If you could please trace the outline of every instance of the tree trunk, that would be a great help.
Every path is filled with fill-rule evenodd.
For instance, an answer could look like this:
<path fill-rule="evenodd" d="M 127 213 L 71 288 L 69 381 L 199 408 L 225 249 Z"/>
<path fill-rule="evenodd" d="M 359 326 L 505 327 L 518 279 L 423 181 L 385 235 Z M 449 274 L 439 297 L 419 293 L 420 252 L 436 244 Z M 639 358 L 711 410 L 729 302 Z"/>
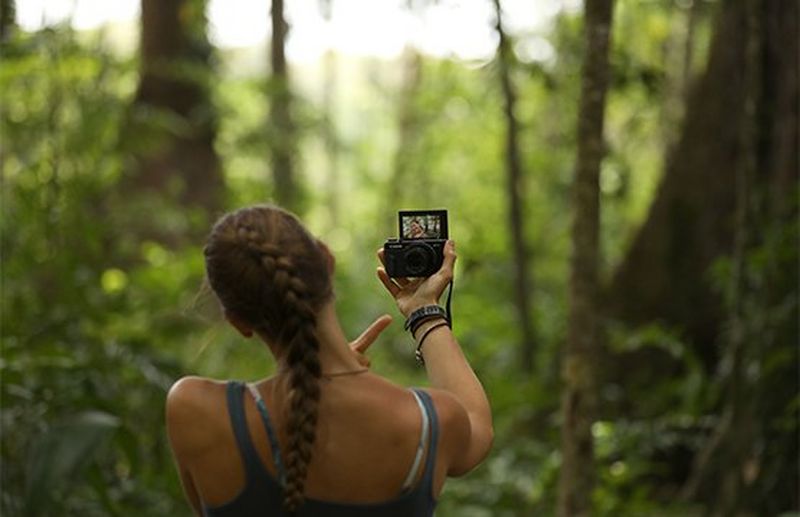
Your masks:
<path fill-rule="evenodd" d="M 323 105 L 323 139 L 328 161 L 328 170 L 326 176 L 327 205 L 330 218 L 329 225 L 331 229 L 338 227 L 340 216 L 339 199 L 340 195 L 339 160 L 339 142 L 336 129 L 336 119 L 335 115 L 337 83 L 337 55 L 333 49 L 329 47 L 324 56 L 324 68 L 322 101 Z M 321 5 L 323 16 L 327 23 L 331 23 L 332 15 L 332 0 L 322 0 Z"/>
<path fill-rule="evenodd" d="M 686 102 L 690 87 L 695 75 L 696 66 L 693 66 L 695 51 L 697 26 L 703 16 L 701 9 L 701 0 L 691 0 L 690 4 L 685 10 L 685 21 L 681 31 L 672 38 L 671 46 L 676 47 L 666 51 L 676 56 L 672 63 L 667 65 L 667 77 L 662 112 L 662 137 L 665 144 L 665 154 L 669 155 L 673 152 L 679 136 L 680 122 L 685 115 Z"/>
<path fill-rule="evenodd" d="M 404 50 L 402 57 L 402 74 L 398 106 L 398 143 L 393 162 L 393 169 L 388 188 L 388 194 L 387 199 L 393 203 L 395 208 L 400 209 L 404 207 L 403 203 L 410 194 L 416 194 L 407 189 L 411 157 L 415 149 L 420 130 L 420 118 L 415 105 L 416 100 L 422 81 L 422 57 L 417 49 L 409 44 Z M 396 214 L 387 214 L 390 227 L 394 232 L 397 223 Z"/>
<path fill-rule="evenodd" d="M 15 0 L 0 0 L 0 43 L 4 43 L 10 38 L 15 26 L 16 12 Z"/>
<path fill-rule="evenodd" d="M 205 35 L 205 3 L 200 0 L 141 0 L 141 14 L 140 83 L 135 97 L 132 124 L 128 127 L 126 139 L 143 140 L 146 145 L 133 144 L 136 166 L 130 179 L 136 187 L 162 194 L 175 195 L 184 205 L 201 207 L 210 212 L 220 208 L 222 203 L 224 183 L 219 159 L 215 151 L 216 121 L 209 91 L 210 63 L 211 50 Z M 154 109 L 166 115 L 169 122 L 156 128 L 152 127 L 150 112 Z"/>
<path fill-rule="evenodd" d="M 798 479 L 795 460 L 783 461 L 764 443 L 782 443 L 790 432 L 776 433 L 773 424 L 796 397 L 798 380 L 794 369 L 794 380 L 778 391 L 768 384 L 774 380 L 751 373 L 768 371 L 767 361 L 781 347 L 794 347 L 795 365 L 797 361 L 797 349 L 782 334 L 797 336 L 797 321 L 781 327 L 778 320 L 771 320 L 767 333 L 758 328 L 764 313 L 773 313 L 797 286 L 797 270 L 781 272 L 778 285 L 770 272 L 771 258 L 755 265 L 747 260 L 754 250 L 766 258 L 762 248 L 771 228 L 786 223 L 797 224 L 797 208 L 791 200 L 797 191 L 798 131 L 798 13 L 798 4 L 756 0 L 745 0 L 720 14 L 720 31 L 726 25 L 741 42 L 740 69 L 742 102 L 739 112 L 732 115 L 738 124 L 737 157 L 732 174 L 734 204 L 730 272 L 726 289 L 725 318 L 718 331 L 724 346 L 717 373 L 725 390 L 717 426 L 695 458 L 692 471 L 682 490 L 683 499 L 703 498 L 712 515 L 773 514 L 778 510 L 796 508 Z M 786 448 L 785 457 L 797 458 L 796 426 L 789 438 L 795 445 Z M 770 376 L 780 378 L 781 369 L 771 369 Z M 774 479 L 780 479 L 782 487 L 775 487 Z"/>
<path fill-rule="evenodd" d="M 577 158 L 574 178 L 571 275 L 570 280 L 568 332 L 566 350 L 562 368 L 562 377 L 564 384 L 562 402 L 562 463 L 559 482 L 558 515 L 562 517 L 591 515 L 591 496 L 594 483 L 593 444 L 591 432 L 595 408 L 596 388 L 594 365 L 603 335 L 598 316 L 599 220 L 599 171 L 604 152 L 603 130 L 605 101 L 609 74 L 608 59 L 613 5 L 611 0 L 586 0 L 584 26 L 585 45 L 577 137 Z"/>
<path fill-rule="evenodd" d="M 746 2 L 732 1 L 720 4 L 706 70 L 690 90 L 680 138 L 668 157 L 664 176 L 647 218 L 615 273 L 605 297 L 605 305 L 609 315 L 632 326 L 658 321 L 682 330 L 687 341 L 693 344 L 710 373 L 719 361 L 717 339 L 725 313 L 709 279 L 709 268 L 717 258 L 732 253 L 734 236 L 735 190 L 734 172 L 744 155 L 739 131 L 747 104 L 745 64 L 747 27 L 744 12 Z M 756 182 L 767 187 L 775 207 L 788 206 L 798 170 L 797 137 L 797 65 L 796 2 L 761 0 L 757 7 L 763 28 L 761 37 L 766 39 L 758 58 L 763 63 L 760 81 L 763 93 L 756 101 L 759 114 L 756 150 L 758 161 Z"/>
<path fill-rule="evenodd" d="M 690 90 L 680 138 L 668 158 L 663 179 L 648 216 L 612 281 L 605 306 L 612 316 L 631 326 L 658 321 L 677 327 L 704 360 L 708 371 L 724 388 L 721 402 L 708 409 L 717 413 L 715 430 L 695 457 L 692 471 L 681 492 L 684 499 L 701 499 L 715 515 L 775 515 L 798 506 L 797 427 L 792 430 L 774 424 L 789 413 L 797 393 L 797 314 L 778 317 L 787 300 L 796 304 L 797 265 L 785 257 L 797 254 L 797 212 L 800 91 L 798 87 L 798 3 L 775 0 L 724 1 L 718 5 L 707 67 Z M 631 371 L 643 372 L 649 386 L 666 373 L 641 356 L 617 356 L 612 362 L 626 394 L 643 387 L 628 381 Z M 730 257 L 725 303 L 710 279 L 710 267 L 721 257 Z M 794 357 L 781 367 L 768 366 L 776 356 Z"/>
<path fill-rule="evenodd" d="M 274 195 L 278 204 L 290 210 L 299 211 L 299 194 L 294 173 L 294 163 L 296 136 L 291 110 L 292 100 L 287 63 L 285 55 L 285 45 L 289 28 L 284 16 L 284 0 L 273 0 L 271 8 L 272 37 L 271 42 L 271 89 L 272 95 L 270 100 L 269 141 L 273 171 L 274 187 Z"/>
<path fill-rule="evenodd" d="M 522 370 L 529 373 L 534 370 L 536 338 L 531 318 L 532 302 L 531 298 L 532 284 L 529 273 L 530 256 L 526 240 L 522 199 L 525 197 L 525 176 L 519 148 L 519 125 L 516 115 L 516 94 L 511 75 L 511 68 L 514 59 L 510 42 L 502 24 L 502 11 L 498 0 L 494 0 L 496 16 L 496 29 L 499 36 L 498 61 L 499 74 L 504 103 L 504 110 L 506 125 L 506 181 L 509 206 L 509 225 L 513 251 L 515 304 L 522 335 L 522 341 L 520 345 Z"/>

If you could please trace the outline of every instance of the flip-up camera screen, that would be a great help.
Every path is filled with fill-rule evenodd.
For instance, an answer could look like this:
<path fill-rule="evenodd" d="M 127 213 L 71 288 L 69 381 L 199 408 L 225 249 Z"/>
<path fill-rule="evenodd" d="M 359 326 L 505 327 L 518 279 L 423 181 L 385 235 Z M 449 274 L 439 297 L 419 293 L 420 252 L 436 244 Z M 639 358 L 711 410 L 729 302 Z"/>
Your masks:
<path fill-rule="evenodd" d="M 432 211 L 400 211 L 399 216 L 401 238 L 405 240 L 418 239 L 448 239 L 447 220 L 447 214 L 446 210 L 434 210 Z"/>

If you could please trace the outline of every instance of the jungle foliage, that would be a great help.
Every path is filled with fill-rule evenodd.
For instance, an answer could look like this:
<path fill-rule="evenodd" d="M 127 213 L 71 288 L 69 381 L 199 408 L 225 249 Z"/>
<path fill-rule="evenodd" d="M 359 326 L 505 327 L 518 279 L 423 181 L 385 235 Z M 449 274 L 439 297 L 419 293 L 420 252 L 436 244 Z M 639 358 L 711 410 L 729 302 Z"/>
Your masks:
<path fill-rule="evenodd" d="M 243 339 L 224 323 L 203 279 L 202 237 L 220 211 L 182 202 L 180 178 L 152 191 L 136 187 L 134 155 L 158 146 L 165 132 L 178 136 L 189 130 L 185 119 L 165 110 L 134 103 L 139 77 L 138 57 L 115 53 L 103 32 L 85 34 L 61 24 L 32 33 L 16 30 L 3 38 L 0 71 L 2 312 L 0 513 L 7 516 L 72 515 L 189 515 L 163 431 L 164 394 L 176 379 L 187 374 L 251 380 L 271 373 L 269 351 Z M 338 81 L 334 119 L 323 112 L 321 87 L 307 70 L 296 69 L 291 77 L 299 209 L 313 231 L 327 242 L 337 257 L 336 289 L 341 321 L 353 337 L 382 312 L 398 315 L 374 275 L 376 249 L 394 232 L 394 213 L 401 208 L 446 207 L 459 252 L 453 301 L 456 334 L 488 392 L 495 416 L 496 445 L 488 460 L 469 476 L 448 482 L 436 515 L 470 517 L 554 514 L 560 457 L 559 369 L 567 330 L 571 205 L 582 50 L 582 13 L 564 10 L 540 33 L 512 34 L 514 55 L 510 76 L 516 86 L 521 158 L 527 175 L 523 201 L 533 289 L 531 322 L 538 340 L 531 372 L 520 367 L 520 330 L 514 305 L 514 268 L 503 167 L 505 122 L 497 61 L 469 62 L 420 55 L 413 88 L 403 88 L 403 68 L 396 63 L 340 56 Z M 798 253 L 797 182 L 794 170 L 787 209 L 768 211 L 769 185 L 752 182 L 737 229 L 743 236 L 739 246 L 720 254 L 702 278 L 719 298 L 723 317 L 712 343 L 696 343 L 681 325 L 656 319 L 636 324 L 602 315 L 608 334 L 599 363 L 598 410 L 593 427 L 596 481 L 592 499 L 595 515 L 710 515 L 719 512 L 712 485 L 730 469 L 742 475 L 733 515 L 798 515 Z M 681 129 L 687 88 L 705 69 L 716 18 L 726 2 L 618 0 L 615 7 L 605 128 L 605 152 L 601 172 L 600 281 L 607 285 L 648 214 Z M 267 122 L 276 89 L 263 73 L 234 74 L 223 65 L 236 61 L 230 52 L 215 50 L 205 77 L 216 126 L 215 148 L 225 175 L 224 209 L 274 199 L 269 143 L 276 135 Z M 425 384 L 423 373 L 415 367 L 410 340 L 397 320 L 370 350 L 374 370 L 406 384 Z M 335 141 L 339 198 L 332 201 L 327 177 L 331 128 Z M 746 458 L 726 454 L 744 436 L 754 444 Z M 404 109 L 409 134 L 400 139 L 400 105 Z"/>

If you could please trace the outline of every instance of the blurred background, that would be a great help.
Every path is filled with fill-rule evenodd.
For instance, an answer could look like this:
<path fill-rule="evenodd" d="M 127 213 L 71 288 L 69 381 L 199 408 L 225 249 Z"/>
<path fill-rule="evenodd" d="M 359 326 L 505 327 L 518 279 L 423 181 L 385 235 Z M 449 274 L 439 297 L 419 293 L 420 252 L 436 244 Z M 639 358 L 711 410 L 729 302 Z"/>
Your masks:
<path fill-rule="evenodd" d="M 163 408 L 167 388 L 183 374 L 254 380 L 273 372 L 267 348 L 243 339 L 225 324 L 204 280 L 202 245 L 210 226 L 225 210 L 268 201 L 293 209 L 337 254 L 336 289 L 341 319 L 352 338 L 383 312 L 399 316 L 374 275 L 377 248 L 396 232 L 397 209 L 447 208 L 459 253 L 453 302 L 455 332 L 489 394 L 495 415 L 496 443 L 487 461 L 470 475 L 446 484 L 437 516 L 611 515 L 616 516 L 800 516 L 798 296 L 798 3 L 775 0 L 555 0 L 234 0 L 0 0 L 0 166 L 2 170 L 1 514 L 5 516 L 189 515 L 165 439 Z M 424 373 L 413 363 L 413 344 L 397 320 L 369 350 L 374 370 L 405 384 L 425 385 Z"/>

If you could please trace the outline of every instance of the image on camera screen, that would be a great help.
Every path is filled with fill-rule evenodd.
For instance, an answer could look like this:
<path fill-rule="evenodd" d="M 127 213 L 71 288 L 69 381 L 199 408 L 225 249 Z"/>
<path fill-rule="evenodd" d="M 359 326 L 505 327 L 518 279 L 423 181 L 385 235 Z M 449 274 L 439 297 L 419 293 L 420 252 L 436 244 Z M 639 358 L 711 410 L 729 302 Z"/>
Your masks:
<path fill-rule="evenodd" d="M 404 213 L 400 215 L 401 235 L 402 239 L 447 239 L 447 229 L 446 214 L 442 211 L 433 211 L 435 212 Z"/>

